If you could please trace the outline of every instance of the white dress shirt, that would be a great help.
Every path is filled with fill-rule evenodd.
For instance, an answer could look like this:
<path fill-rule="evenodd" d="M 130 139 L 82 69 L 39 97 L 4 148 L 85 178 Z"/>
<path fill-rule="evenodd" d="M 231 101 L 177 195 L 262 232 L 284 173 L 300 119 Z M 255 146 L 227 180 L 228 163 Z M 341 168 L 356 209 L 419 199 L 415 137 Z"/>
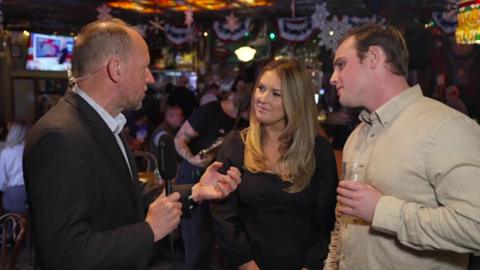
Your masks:
<path fill-rule="evenodd" d="M 10 147 L 5 147 L 0 153 L 0 190 L 4 191 L 11 187 L 24 185 L 24 182 L 22 166 L 22 157 L 25 144 L 23 143 Z"/>
<path fill-rule="evenodd" d="M 128 159 L 125 148 L 121 140 L 119 135 L 123 128 L 126 122 L 126 117 L 121 113 L 114 117 L 107 112 L 107 111 L 91 98 L 77 86 L 72 90 L 85 100 L 100 116 L 105 122 L 112 132 L 122 152 L 130 172 L 132 175 L 132 171 Z M 132 180 L 136 178 L 132 176 Z"/>

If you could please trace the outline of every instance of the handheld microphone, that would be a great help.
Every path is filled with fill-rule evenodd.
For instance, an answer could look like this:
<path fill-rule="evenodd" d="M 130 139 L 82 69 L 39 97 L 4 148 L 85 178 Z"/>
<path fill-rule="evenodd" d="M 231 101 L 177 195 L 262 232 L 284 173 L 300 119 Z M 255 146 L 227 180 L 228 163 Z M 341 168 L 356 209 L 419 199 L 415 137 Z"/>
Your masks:
<path fill-rule="evenodd" d="M 171 135 L 165 132 L 166 133 L 161 134 L 158 142 L 158 146 L 157 155 L 159 166 L 159 172 L 161 177 L 165 182 L 165 186 L 167 196 L 172 193 L 172 185 L 171 181 L 176 177 L 177 171 L 177 155 L 173 138 Z"/>
<path fill-rule="evenodd" d="M 165 182 L 165 191 L 166 195 L 172 194 L 172 179 L 176 178 L 177 170 L 177 155 L 173 138 L 168 132 L 162 132 L 158 140 L 158 144 L 157 155 L 159 167 L 159 173 L 161 177 Z M 174 244 L 174 235 L 172 231 L 169 235 L 170 248 L 172 259 L 172 265 L 174 270 L 176 269 L 175 263 Z"/>

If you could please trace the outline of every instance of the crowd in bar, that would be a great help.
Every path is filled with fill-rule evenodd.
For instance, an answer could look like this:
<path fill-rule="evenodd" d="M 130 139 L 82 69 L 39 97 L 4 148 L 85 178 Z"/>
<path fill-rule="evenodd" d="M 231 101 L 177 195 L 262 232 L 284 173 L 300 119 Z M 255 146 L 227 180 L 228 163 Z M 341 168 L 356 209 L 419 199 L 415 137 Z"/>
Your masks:
<path fill-rule="evenodd" d="M 21 1 L 10 0 L 0 4 L 0 269 L 45 270 L 79 269 L 172 270 L 480 270 L 480 79 L 480 1 L 387 1 L 365 0 L 355 4 L 345 1 L 164 1 L 101 1 L 97 3 L 62 3 L 65 13 L 91 14 L 89 20 L 70 20 L 58 15 L 52 16 L 54 0 L 22 6 Z M 42 22 L 41 16 L 50 17 L 51 23 Z"/>

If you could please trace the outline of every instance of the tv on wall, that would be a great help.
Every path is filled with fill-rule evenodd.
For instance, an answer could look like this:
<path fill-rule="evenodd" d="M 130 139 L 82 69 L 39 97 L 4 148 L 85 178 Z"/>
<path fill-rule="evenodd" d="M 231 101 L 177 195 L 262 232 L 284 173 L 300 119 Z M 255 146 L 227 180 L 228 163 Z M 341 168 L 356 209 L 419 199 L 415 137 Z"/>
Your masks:
<path fill-rule="evenodd" d="M 63 71 L 70 69 L 74 44 L 74 38 L 70 36 L 48 35 L 47 34 L 31 33 L 30 36 L 26 66 L 26 70 L 51 71 Z"/>

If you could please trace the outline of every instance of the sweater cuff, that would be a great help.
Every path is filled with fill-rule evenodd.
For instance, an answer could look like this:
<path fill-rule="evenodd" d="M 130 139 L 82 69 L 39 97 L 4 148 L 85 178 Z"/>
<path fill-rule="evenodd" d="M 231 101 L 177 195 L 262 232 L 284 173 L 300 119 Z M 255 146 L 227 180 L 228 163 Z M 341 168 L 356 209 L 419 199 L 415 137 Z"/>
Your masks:
<path fill-rule="evenodd" d="M 383 195 L 380 199 L 377 204 L 374 214 L 372 222 L 372 228 L 384 232 L 391 234 L 396 235 L 401 223 L 401 208 L 405 202 L 399 199 L 392 196 L 387 196 Z"/>

